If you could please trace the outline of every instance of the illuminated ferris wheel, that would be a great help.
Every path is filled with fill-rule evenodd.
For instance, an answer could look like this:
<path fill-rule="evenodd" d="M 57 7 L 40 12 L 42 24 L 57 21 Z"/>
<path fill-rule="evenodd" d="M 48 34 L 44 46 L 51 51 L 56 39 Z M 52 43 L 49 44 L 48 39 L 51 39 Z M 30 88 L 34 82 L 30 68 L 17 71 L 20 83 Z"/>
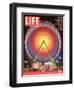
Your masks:
<path fill-rule="evenodd" d="M 46 22 L 41 22 L 40 25 L 40 27 L 33 27 L 33 26 L 29 28 L 26 34 L 25 39 L 25 46 L 26 52 L 30 59 L 34 60 L 34 61 L 38 60 L 36 61 L 47 62 L 53 60 L 54 62 L 56 58 L 59 54 L 61 49 L 61 37 L 58 30 L 57 29 L 54 25 L 49 22 L 45 21 Z"/>

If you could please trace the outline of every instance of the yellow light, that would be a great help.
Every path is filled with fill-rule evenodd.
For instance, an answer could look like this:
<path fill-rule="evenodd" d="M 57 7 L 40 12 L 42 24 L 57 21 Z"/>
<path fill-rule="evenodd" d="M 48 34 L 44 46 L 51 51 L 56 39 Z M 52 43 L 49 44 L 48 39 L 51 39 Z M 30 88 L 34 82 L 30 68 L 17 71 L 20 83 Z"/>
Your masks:
<path fill-rule="evenodd" d="M 47 36 L 41 36 L 38 41 L 39 47 L 44 40 L 47 45 L 48 47 L 49 43 L 49 40 Z M 46 46 L 44 45 L 43 45 L 44 47 Z"/>
<path fill-rule="evenodd" d="M 51 50 L 53 41 L 52 40 L 52 36 L 46 33 L 40 33 L 36 36 L 35 41 L 35 45 L 38 50 L 41 45 L 44 40 L 46 44 L 49 49 Z M 41 50 L 42 51 L 46 51 L 46 47 L 44 43 Z"/>

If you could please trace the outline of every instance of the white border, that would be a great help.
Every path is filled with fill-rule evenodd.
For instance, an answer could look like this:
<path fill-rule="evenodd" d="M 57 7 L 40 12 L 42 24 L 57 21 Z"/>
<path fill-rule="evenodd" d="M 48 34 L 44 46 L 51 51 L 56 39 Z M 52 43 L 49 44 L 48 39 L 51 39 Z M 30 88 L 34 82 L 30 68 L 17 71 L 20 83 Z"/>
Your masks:
<path fill-rule="evenodd" d="M 57 9 L 59 10 L 53 9 L 45 9 L 39 8 L 41 9 L 37 8 L 39 9 L 35 8 L 30 8 L 24 7 L 26 8 L 20 7 L 18 7 L 17 10 L 17 83 L 25 83 L 36 82 L 40 82 L 51 81 L 49 82 L 54 81 L 62 81 L 69 80 L 69 10 L 63 10 Z M 22 22 L 21 23 L 22 19 L 21 21 L 22 17 L 21 19 L 21 13 L 24 13 L 22 12 L 27 13 L 31 12 L 34 13 L 42 13 L 46 14 L 44 13 L 48 14 L 46 13 L 51 14 L 64 14 L 63 29 L 63 39 L 64 37 L 63 42 L 63 50 L 64 52 L 63 53 L 64 57 L 63 55 L 64 65 L 64 74 L 62 75 L 48 75 L 34 76 L 36 77 L 32 76 L 26 77 L 28 76 L 21 77 L 21 69 L 22 71 L 21 67 L 22 68 L 21 64 L 22 66 L 21 58 L 22 54 L 21 56 L 21 39 L 22 41 L 21 37 L 22 33 L 21 35 L 22 30 L 21 32 L 22 24 L 21 26 Z"/>

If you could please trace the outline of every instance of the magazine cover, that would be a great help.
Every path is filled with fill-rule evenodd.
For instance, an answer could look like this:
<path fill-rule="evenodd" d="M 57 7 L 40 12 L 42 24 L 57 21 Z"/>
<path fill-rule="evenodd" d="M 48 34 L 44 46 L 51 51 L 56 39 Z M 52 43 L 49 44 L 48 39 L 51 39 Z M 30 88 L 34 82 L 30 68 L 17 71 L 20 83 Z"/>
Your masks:
<path fill-rule="evenodd" d="M 23 42 L 24 50 L 24 61 L 21 62 L 23 63 L 22 66 L 23 66 L 22 69 L 22 75 L 32 75 L 49 74 L 57 74 L 61 73 L 62 75 L 63 71 L 63 16 L 53 15 L 43 16 L 35 15 L 37 16 L 33 15 L 24 15 L 23 13 L 22 17 L 24 33 L 24 44 Z"/>

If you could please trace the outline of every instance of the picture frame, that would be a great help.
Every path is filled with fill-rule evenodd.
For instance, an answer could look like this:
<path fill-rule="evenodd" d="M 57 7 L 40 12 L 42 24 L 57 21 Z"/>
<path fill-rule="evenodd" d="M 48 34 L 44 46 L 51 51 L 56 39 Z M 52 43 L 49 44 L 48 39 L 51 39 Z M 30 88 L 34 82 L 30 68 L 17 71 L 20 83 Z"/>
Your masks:
<path fill-rule="evenodd" d="M 68 84 L 72 84 L 72 6 L 45 5 L 37 4 L 18 3 L 11 3 L 10 6 L 10 64 L 9 62 L 10 70 L 10 76 L 9 85 L 12 87 L 21 87 L 32 86 L 51 85 Z M 38 50 L 36 54 L 35 50 Z M 47 56 L 47 52 L 48 50 L 48 54 Z M 45 31 L 40 31 L 43 30 Z M 48 49 L 45 49 L 46 48 Z"/>

